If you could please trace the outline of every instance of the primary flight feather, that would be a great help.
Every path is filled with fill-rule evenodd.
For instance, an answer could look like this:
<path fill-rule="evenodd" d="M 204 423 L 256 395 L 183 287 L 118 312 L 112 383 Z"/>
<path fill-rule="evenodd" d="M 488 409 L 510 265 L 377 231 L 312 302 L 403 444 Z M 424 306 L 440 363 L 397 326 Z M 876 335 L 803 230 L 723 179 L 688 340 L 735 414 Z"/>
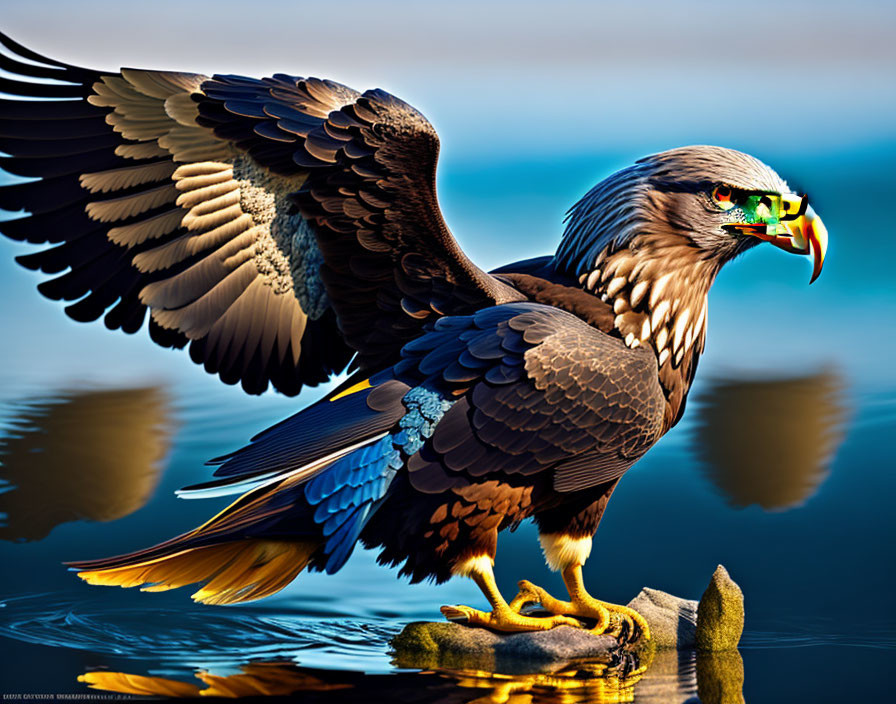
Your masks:
<path fill-rule="evenodd" d="M 257 436 L 244 448 L 217 460 L 216 479 L 182 491 L 183 496 L 242 494 L 233 504 L 199 528 L 154 547 L 119 557 L 72 564 L 88 582 L 161 590 L 203 582 L 193 598 L 210 604 L 258 599 L 282 588 L 305 568 L 336 572 L 359 543 L 380 550 L 380 558 L 416 580 L 471 576 L 483 590 L 493 611 L 444 606 L 446 617 L 505 630 L 543 629 L 591 618 L 599 631 L 648 635 L 646 622 L 632 610 L 593 599 L 580 576 L 603 511 L 620 477 L 680 418 L 705 340 L 708 291 L 723 264 L 761 241 L 814 257 L 813 281 L 823 266 L 827 232 L 811 208 L 770 167 L 741 152 L 710 146 L 683 147 L 642 159 L 598 184 L 572 208 L 556 254 L 484 272 L 466 257 L 444 223 L 434 190 L 439 138 L 424 117 L 406 103 L 378 89 L 360 93 L 332 81 L 283 75 L 260 79 L 137 70 L 96 71 L 54 62 L 2 36 L 0 91 L 17 97 L 0 99 L 0 167 L 8 173 L 40 179 L 0 188 L 0 207 L 29 214 L 0 224 L 4 235 L 50 248 L 18 258 L 23 265 L 57 276 L 38 286 L 44 296 L 69 302 L 66 312 L 77 321 L 104 319 L 107 327 L 131 333 L 146 325 L 153 340 L 167 347 L 189 347 L 193 361 L 253 394 L 272 386 L 289 395 L 351 367 L 351 378 L 327 397 Z M 509 604 L 496 589 L 492 572 L 498 531 L 533 517 L 548 564 L 563 573 L 570 600 L 561 602 L 528 582 Z M 520 614 L 523 605 L 537 601 L 554 615 L 543 619 Z"/>

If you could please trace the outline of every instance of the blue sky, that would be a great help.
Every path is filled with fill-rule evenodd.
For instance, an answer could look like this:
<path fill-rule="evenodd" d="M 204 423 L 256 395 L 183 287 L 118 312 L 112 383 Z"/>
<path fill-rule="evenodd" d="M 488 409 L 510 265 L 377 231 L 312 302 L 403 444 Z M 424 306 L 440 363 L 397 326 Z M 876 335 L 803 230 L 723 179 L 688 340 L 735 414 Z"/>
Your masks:
<path fill-rule="evenodd" d="M 736 143 L 746 147 L 764 146 L 771 152 L 855 145 L 891 128 L 896 96 L 896 44 L 892 40 L 896 7 L 886 2 L 780 2 L 722 3 L 480 2 L 424 3 L 402 2 L 189 2 L 117 3 L 89 0 L 80 3 L 46 2 L 20 3 L 4 8 L 2 29 L 35 49 L 69 61 L 100 68 L 135 67 L 262 75 L 278 71 L 335 78 L 358 88 L 381 87 L 408 100 L 431 118 L 451 154 L 525 152 L 543 155 L 582 148 L 626 157 L 686 142 Z"/>

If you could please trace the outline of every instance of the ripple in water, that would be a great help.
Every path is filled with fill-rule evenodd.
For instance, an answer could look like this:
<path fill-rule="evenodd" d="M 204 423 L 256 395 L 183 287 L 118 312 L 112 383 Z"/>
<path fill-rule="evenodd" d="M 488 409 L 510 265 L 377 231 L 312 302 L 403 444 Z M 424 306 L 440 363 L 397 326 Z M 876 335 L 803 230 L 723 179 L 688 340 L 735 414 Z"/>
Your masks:
<path fill-rule="evenodd" d="M 390 669 L 387 652 L 390 639 L 400 630 L 402 623 L 354 619 L 324 620 L 280 612 L 270 613 L 260 609 L 225 608 L 197 611 L 173 609 L 142 609 L 137 611 L 95 602 L 80 603 L 55 600 L 52 595 L 43 594 L 4 600 L 0 635 L 34 644 L 75 649 L 181 666 L 235 666 L 248 660 L 300 660 L 307 665 L 386 671 Z"/>

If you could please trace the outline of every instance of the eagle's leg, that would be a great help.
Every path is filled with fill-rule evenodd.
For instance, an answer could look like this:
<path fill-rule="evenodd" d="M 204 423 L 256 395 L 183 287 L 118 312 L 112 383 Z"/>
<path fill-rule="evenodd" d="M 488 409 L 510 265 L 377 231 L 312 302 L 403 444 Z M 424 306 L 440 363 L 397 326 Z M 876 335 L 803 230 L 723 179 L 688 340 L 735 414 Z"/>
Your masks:
<path fill-rule="evenodd" d="M 511 603 L 512 607 L 518 611 L 528 604 L 538 603 L 551 614 L 581 617 L 595 620 L 594 633 L 607 633 L 617 636 L 625 635 L 628 640 L 636 640 L 639 636 L 649 641 L 650 635 L 649 625 L 643 617 L 631 608 L 599 600 L 590 595 L 583 584 L 582 567 L 591 550 L 591 537 L 580 538 L 559 534 L 541 534 L 540 538 L 549 564 L 553 568 L 560 570 L 569 595 L 569 601 L 556 599 L 543 589 L 524 580 L 519 583 L 520 591 Z"/>
<path fill-rule="evenodd" d="M 442 606 L 441 611 L 448 621 L 464 622 L 473 625 L 484 626 L 495 630 L 509 632 L 518 632 L 548 630 L 561 625 L 582 627 L 576 619 L 559 614 L 543 618 L 539 618 L 521 615 L 508 604 L 498 590 L 493 571 L 491 558 L 487 556 L 479 556 L 467 560 L 454 570 L 455 574 L 471 577 L 482 591 L 492 608 L 491 612 L 483 612 L 467 606 Z"/>

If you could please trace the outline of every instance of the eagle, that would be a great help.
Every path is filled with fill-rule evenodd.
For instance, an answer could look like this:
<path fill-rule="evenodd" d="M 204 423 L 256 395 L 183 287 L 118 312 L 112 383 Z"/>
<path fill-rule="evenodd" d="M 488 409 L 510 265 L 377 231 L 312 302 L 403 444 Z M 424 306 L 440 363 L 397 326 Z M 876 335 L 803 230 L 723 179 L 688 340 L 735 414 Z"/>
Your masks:
<path fill-rule="evenodd" d="M 4 36 L 0 60 L 0 137 L 0 169 L 31 180 L 0 188 L 0 208 L 28 213 L 0 225 L 7 238 L 52 246 L 17 258 L 23 266 L 55 276 L 37 287 L 77 321 L 103 320 L 107 328 L 135 334 L 145 323 L 152 341 L 168 348 L 189 348 L 190 358 L 223 381 L 257 395 L 270 387 L 290 396 L 348 369 L 348 378 L 324 398 L 254 437 L 244 448 L 215 459 L 214 479 L 180 490 L 183 497 L 237 495 L 234 503 L 194 530 L 131 554 L 69 564 L 90 584 L 166 590 L 199 583 L 192 599 L 212 605 L 259 599 L 282 589 L 305 569 L 335 573 L 359 544 L 379 551 L 378 560 L 416 581 L 468 576 L 480 587 L 492 610 L 444 606 L 447 619 L 506 632 L 587 625 L 628 638 L 649 638 L 649 626 L 637 612 L 589 595 L 581 575 L 600 521 L 620 477 L 681 418 L 706 337 L 708 292 L 722 265 L 761 242 L 813 258 L 813 281 L 823 266 L 828 234 L 805 197 L 793 192 L 773 169 L 745 153 L 714 146 L 687 146 L 648 156 L 602 180 L 570 209 L 556 253 L 484 271 L 465 255 L 442 218 L 434 185 L 440 141 L 430 123 L 413 107 L 381 89 L 359 92 L 333 81 L 279 74 L 264 78 L 128 69 L 108 72 L 82 68 L 41 56 Z M 561 573 L 569 595 L 560 600 L 528 581 L 509 603 L 497 588 L 493 572 L 498 532 L 534 519 L 547 565 Z M 531 615 L 534 602 L 549 615 Z"/>

